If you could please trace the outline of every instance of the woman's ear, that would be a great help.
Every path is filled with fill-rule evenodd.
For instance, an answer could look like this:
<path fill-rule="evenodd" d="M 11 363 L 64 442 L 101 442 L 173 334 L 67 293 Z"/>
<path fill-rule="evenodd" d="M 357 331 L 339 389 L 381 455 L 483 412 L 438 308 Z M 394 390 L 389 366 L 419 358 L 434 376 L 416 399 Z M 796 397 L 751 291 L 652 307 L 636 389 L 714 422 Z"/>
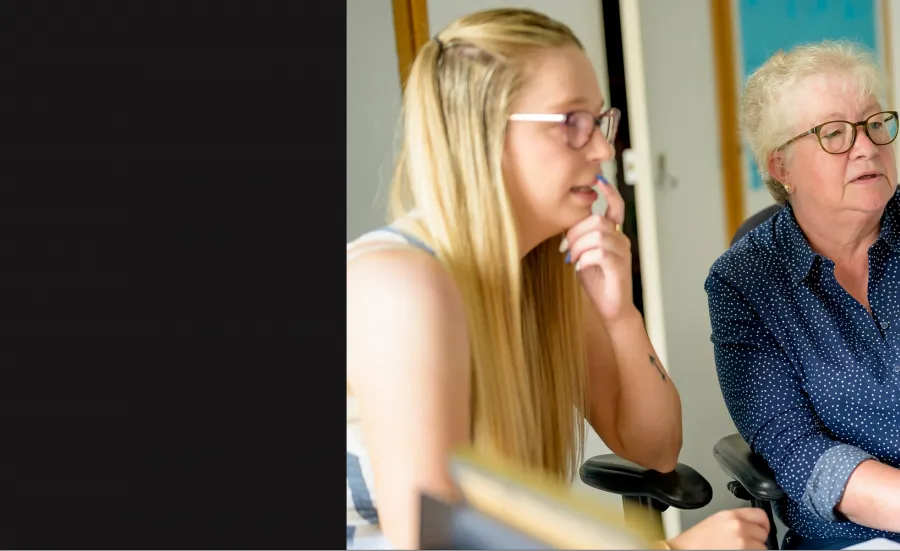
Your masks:
<path fill-rule="evenodd" d="M 770 175 L 782 184 L 786 184 L 789 173 L 785 165 L 785 155 L 783 151 L 774 151 L 769 155 L 768 164 L 768 171 Z"/>

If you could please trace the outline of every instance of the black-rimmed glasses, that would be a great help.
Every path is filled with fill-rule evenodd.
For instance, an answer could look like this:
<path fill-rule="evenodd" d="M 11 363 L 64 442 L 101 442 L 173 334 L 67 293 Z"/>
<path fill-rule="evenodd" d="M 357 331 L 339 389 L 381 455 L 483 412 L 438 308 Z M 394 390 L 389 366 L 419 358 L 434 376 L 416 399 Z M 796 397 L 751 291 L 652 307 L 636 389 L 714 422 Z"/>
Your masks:
<path fill-rule="evenodd" d="M 850 150 L 855 142 L 858 134 L 857 127 L 862 126 L 869 139 L 876 145 L 887 145 L 894 141 L 898 134 L 898 111 L 886 111 L 871 115 L 862 121 L 854 122 L 839 120 L 825 122 L 789 140 L 775 150 L 780 151 L 795 141 L 808 135 L 815 134 L 822 149 L 831 154 L 841 154 Z"/>
<path fill-rule="evenodd" d="M 621 113 L 617 108 L 611 108 L 598 116 L 594 116 L 590 111 L 580 110 L 562 114 L 535 114 L 519 113 L 510 115 L 510 121 L 551 122 L 563 123 L 567 129 L 567 144 L 574 149 L 581 149 L 589 142 L 593 135 L 595 129 L 599 128 L 604 138 L 612 145 L 616 134 Z"/>

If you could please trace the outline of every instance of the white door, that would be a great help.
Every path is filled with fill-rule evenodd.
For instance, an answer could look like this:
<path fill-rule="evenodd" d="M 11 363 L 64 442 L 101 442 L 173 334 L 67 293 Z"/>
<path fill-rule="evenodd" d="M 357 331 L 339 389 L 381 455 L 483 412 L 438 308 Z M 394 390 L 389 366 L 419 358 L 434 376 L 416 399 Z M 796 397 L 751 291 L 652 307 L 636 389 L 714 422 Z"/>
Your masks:
<path fill-rule="evenodd" d="M 635 160 L 636 196 L 646 323 L 651 339 L 680 391 L 683 407 L 684 444 L 679 461 L 699 471 L 714 487 L 713 503 L 700 510 L 680 512 L 682 528 L 688 528 L 717 510 L 747 505 L 727 492 L 727 479 L 712 456 L 712 448 L 718 439 L 736 431 L 723 402 L 716 375 L 704 281 L 711 265 L 727 246 L 718 131 L 717 101 L 709 0 L 679 0 L 673 3 L 654 0 L 622 0 L 621 17 L 632 150 Z M 666 525 L 673 533 L 678 525 L 673 522 Z"/>

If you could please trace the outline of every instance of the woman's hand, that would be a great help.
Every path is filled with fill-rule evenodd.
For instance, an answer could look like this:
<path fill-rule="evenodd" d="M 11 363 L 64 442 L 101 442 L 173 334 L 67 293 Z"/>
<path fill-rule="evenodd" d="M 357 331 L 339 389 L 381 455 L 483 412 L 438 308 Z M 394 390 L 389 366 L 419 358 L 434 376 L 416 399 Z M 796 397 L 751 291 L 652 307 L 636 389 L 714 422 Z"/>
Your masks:
<path fill-rule="evenodd" d="M 681 550 L 726 549 L 767 549 L 766 542 L 769 531 L 769 523 L 767 515 L 761 508 L 738 508 L 719 512 L 707 518 L 668 542 L 671 548 Z"/>
<path fill-rule="evenodd" d="M 583 287 L 601 316 L 609 322 L 633 308 L 631 242 L 621 230 L 625 211 L 624 199 L 612 185 L 602 180 L 597 185 L 606 198 L 608 206 L 604 215 L 592 215 L 578 223 L 567 232 L 560 248 L 561 252 L 567 252 L 567 262 L 574 263 Z"/>

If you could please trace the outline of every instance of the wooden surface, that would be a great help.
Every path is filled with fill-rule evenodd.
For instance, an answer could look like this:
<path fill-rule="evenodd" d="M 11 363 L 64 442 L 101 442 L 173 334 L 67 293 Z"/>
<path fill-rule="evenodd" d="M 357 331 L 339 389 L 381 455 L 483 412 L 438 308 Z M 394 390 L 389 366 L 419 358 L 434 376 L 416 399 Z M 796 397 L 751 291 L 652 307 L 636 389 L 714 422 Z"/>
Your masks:
<path fill-rule="evenodd" d="M 405 89 L 406 82 L 415 57 L 421 47 L 430 39 L 427 8 L 427 0 L 393 0 L 394 28 L 399 72 L 401 83 L 401 89 Z"/>
<path fill-rule="evenodd" d="M 710 4 L 716 75 L 720 151 L 723 182 L 722 180 L 726 224 L 724 241 L 727 245 L 744 219 L 744 184 L 743 179 L 741 142 L 739 126 L 739 92 L 736 88 L 734 41 L 732 22 L 732 0 L 712 0 Z"/>

